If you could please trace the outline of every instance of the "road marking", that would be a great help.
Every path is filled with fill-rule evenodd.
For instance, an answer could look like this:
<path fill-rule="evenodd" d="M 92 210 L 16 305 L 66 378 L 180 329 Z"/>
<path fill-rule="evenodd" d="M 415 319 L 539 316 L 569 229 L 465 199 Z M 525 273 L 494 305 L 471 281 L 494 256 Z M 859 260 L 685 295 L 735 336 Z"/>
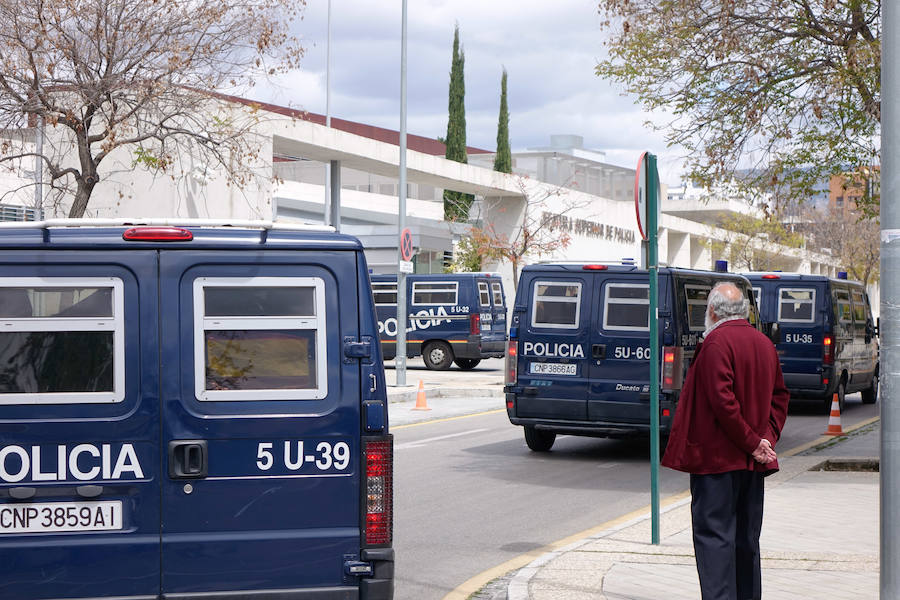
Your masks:
<path fill-rule="evenodd" d="M 488 428 L 480 428 L 456 433 L 433 437 L 415 441 L 398 444 L 394 445 L 394 450 L 398 450 L 423 446 L 431 442 L 443 440 L 488 431 Z"/>
<path fill-rule="evenodd" d="M 390 426 L 390 430 L 396 430 L 419 426 L 445 422 L 467 418 L 506 412 L 505 407 L 500 409 L 494 409 L 487 411 L 469 414 L 431 420 L 394 426 Z"/>
<path fill-rule="evenodd" d="M 442 600 L 465 600 L 492 580 L 505 575 L 511 571 L 521 569 L 543 555 L 557 550 L 591 536 L 597 535 L 608 529 L 613 529 L 639 517 L 647 515 L 652 507 L 648 505 L 620 517 L 522 554 L 472 577 L 444 596 Z M 793 456 L 835 438 L 824 435 L 817 439 L 786 451 L 779 456 Z M 660 502 L 661 510 L 690 497 L 690 491 L 686 490 L 668 497 Z M 844 428 L 844 433 L 850 433 L 880 420 L 877 416 Z"/>

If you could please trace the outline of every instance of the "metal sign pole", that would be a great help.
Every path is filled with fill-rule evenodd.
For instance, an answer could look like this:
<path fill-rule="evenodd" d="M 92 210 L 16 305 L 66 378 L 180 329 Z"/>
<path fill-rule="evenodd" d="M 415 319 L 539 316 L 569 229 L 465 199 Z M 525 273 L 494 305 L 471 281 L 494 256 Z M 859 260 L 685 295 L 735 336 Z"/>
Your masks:
<path fill-rule="evenodd" d="M 646 185 L 647 195 L 646 202 L 647 212 L 646 217 L 648 240 L 649 293 L 650 379 L 650 455 L 651 477 L 651 543 L 657 546 L 660 542 L 659 523 L 659 485 L 660 453 L 659 424 L 659 388 L 660 354 L 658 328 L 658 232 L 657 214 L 659 198 L 659 186 L 656 155 L 647 153 L 646 158 Z"/>
<path fill-rule="evenodd" d="M 406 171 L 407 135 L 406 131 L 407 109 L 407 0 L 402 0 L 401 52 L 401 107 L 399 141 L 400 154 L 399 158 L 398 255 L 397 292 L 397 325 L 395 371 L 397 386 L 406 386 L 406 337 L 407 317 L 406 274 L 399 269 L 400 263 L 403 259 L 400 239 L 402 233 L 406 226 Z"/>
<path fill-rule="evenodd" d="M 900 316 L 897 300 L 900 296 L 900 206 L 897 199 L 900 188 L 900 101 L 900 12 L 900 3 L 885 1 L 882 5 L 883 30 L 882 47 L 882 188 L 880 209 L 881 239 L 881 292 L 880 296 L 881 382 L 880 515 L 880 599 L 891 600 L 900 597 L 900 519 L 896 509 L 900 501 L 900 408 L 897 404 L 897 390 L 900 383 L 900 346 L 898 339 Z"/>

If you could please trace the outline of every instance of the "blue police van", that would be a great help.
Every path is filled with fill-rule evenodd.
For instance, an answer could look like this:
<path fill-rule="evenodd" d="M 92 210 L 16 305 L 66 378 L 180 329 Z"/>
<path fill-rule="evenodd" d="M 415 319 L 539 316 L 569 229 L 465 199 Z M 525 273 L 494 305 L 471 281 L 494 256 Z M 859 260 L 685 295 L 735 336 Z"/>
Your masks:
<path fill-rule="evenodd" d="M 875 403 L 879 385 L 879 351 L 877 323 L 873 318 L 868 296 L 862 283 L 840 278 L 833 279 L 826 276 L 772 272 L 744 273 L 752 284 L 764 326 L 772 328 L 786 386 L 794 399 L 819 400 L 826 411 L 830 410 L 833 394 L 838 394 L 839 407 L 843 411 L 846 393 L 860 392 L 863 403 Z"/>
<path fill-rule="evenodd" d="M 407 357 L 422 356 L 427 369 L 446 370 L 454 363 L 462 370 L 474 369 L 483 358 L 504 357 L 507 336 L 505 296 L 500 276 L 495 273 L 425 274 L 407 275 L 406 280 L 406 296 L 409 316 L 406 323 Z M 397 275 L 371 275 L 382 350 L 385 359 L 396 358 L 397 314 Z"/>
<path fill-rule="evenodd" d="M 549 451 L 558 434 L 604 437 L 626 437 L 650 434 L 650 400 L 649 273 L 634 266 L 595 264 L 538 264 L 525 266 L 520 277 L 510 324 L 505 389 L 507 414 L 512 424 L 523 426 L 526 444 L 532 451 Z M 717 282 L 731 281 L 744 291 L 751 306 L 750 319 L 755 325 L 757 317 L 750 285 L 746 278 L 734 274 L 661 267 L 658 272 L 658 339 L 654 341 L 660 348 L 660 432 L 665 437 L 670 429 L 683 378 L 704 329 L 708 293 Z"/>
<path fill-rule="evenodd" d="M 61 220 L 0 227 L 0 598 L 16 600 L 94 598 L 139 599 L 390 599 L 393 595 L 392 502 L 392 439 L 388 431 L 385 385 L 367 265 L 358 239 L 320 229 L 247 223 L 224 227 L 206 223 L 131 222 L 92 224 Z"/>

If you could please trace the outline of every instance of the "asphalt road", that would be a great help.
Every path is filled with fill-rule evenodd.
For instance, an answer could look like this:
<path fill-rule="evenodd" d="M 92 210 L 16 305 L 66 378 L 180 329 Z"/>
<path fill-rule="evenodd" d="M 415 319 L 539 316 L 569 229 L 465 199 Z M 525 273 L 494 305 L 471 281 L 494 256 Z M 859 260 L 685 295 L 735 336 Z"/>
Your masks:
<path fill-rule="evenodd" d="M 510 425 L 504 410 L 492 413 L 395 427 L 395 549 L 397 553 L 395 596 L 397 600 L 437 600 L 471 577 L 523 553 L 596 526 L 650 504 L 647 443 L 560 436 L 550 453 L 533 453 L 526 448 L 521 428 Z M 828 422 L 819 405 L 793 406 L 778 450 L 783 452 L 821 436 Z M 878 405 L 861 405 L 858 393 L 848 397 L 842 420 L 845 427 L 878 414 Z M 660 473 L 660 494 L 662 498 L 688 489 L 688 477 L 664 468 Z"/>

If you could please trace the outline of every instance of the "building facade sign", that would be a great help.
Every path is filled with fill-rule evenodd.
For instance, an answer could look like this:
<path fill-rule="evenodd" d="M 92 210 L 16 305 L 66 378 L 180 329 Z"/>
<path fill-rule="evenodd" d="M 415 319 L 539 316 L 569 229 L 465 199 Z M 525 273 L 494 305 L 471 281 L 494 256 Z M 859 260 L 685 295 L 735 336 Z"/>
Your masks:
<path fill-rule="evenodd" d="M 559 230 L 566 231 L 573 234 L 587 237 L 602 238 L 612 241 L 630 244 L 635 242 L 636 236 L 634 231 L 629 229 L 579 218 L 575 218 L 565 215 L 547 212 L 542 213 L 542 225 L 552 231 Z"/>

